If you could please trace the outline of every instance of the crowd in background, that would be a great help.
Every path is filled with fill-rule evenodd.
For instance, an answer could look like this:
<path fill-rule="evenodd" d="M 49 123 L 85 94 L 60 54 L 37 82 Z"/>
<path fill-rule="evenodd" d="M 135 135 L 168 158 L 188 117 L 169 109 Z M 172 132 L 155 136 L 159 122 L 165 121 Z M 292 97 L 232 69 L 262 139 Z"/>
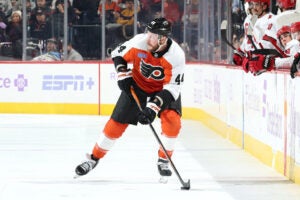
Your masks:
<path fill-rule="evenodd" d="M 144 32 L 145 26 L 151 19 L 163 16 L 172 22 L 172 38 L 178 42 L 186 52 L 188 61 L 203 61 L 226 62 L 227 57 L 226 46 L 221 42 L 220 37 L 219 26 L 222 20 L 226 18 L 228 4 L 227 0 L 214 0 L 210 1 L 188 0 L 105 0 L 104 14 L 102 10 L 103 0 L 68 0 L 68 20 L 67 24 L 68 34 L 64 33 L 64 0 L 26 0 L 26 14 L 27 28 L 22 27 L 22 20 L 23 18 L 21 0 L 0 0 L 2 21 L 6 26 L 12 20 L 12 12 L 15 11 L 21 15 L 18 23 L 14 23 L 14 31 L 15 33 L 23 29 L 27 31 L 26 61 L 41 53 L 40 46 L 44 52 L 46 48 L 47 39 L 51 38 L 55 38 L 59 40 L 66 40 L 83 56 L 84 60 L 97 60 L 109 57 L 107 52 L 122 42 L 132 37 L 134 34 Z M 4 39 L 0 41 L 0 60 L 4 60 L 10 57 L 24 60 L 24 48 L 22 58 L 22 52 L 19 47 L 22 43 L 22 35 L 12 41 L 4 26 L 0 25 L 1 33 L 6 33 Z M 137 13 L 136 17 L 133 13 Z"/>

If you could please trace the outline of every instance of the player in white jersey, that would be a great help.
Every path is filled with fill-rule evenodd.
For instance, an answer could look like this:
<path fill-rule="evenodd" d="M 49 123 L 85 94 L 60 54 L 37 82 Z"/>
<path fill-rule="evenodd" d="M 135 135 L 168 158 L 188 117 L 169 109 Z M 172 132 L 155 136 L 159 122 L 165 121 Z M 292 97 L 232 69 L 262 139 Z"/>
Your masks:
<path fill-rule="evenodd" d="M 299 40 L 293 37 L 293 32 L 294 30 L 295 32 L 295 28 L 292 23 L 292 25 L 290 26 L 284 26 L 280 28 L 277 32 L 277 37 L 281 46 L 282 46 L 284 53 L 287 57 L 284 58 L 278 57 L 275 58 L 275 68 L 281 68 L 285 67 L 289 68 L 292 64 L 295 56 L 300 50 L 300 45 Z M 293 26 L 293 30 L 292 29 Z"/>
<path fill-rule="evenodd" d="M 250 62 L 249 60 L 249 69 L 254 75 L 258 75 L 266 71 L 270 71 L 274 69 L 282 68 L 286 67 L 288 68 L 292 65 L 294 58 L 294 57 L 300 49 L 299 42 L 298 40 L 292 38 L 291 27 L 289 26 L 285 26 L 281 27 L 277 32 L 277 38 L 281 46 L 286 57 L 277 57 L 273 55 L 255 55 L 255 59 L 254 57 Z"/>
<path fill-rule="evenodd" d="M 292 38 L 298 40 L 300 43 L 300 18 L 298 22 L 295 22 L 291 24 L 291 28 Z"/>
<path fill-rule="evenodd" d="M 274 15 L 270 12 L 269 13 L 270 4 L 270 0 L 250 0 L 249 2 L 251 6 L 252 17 L 246 18 L 249 21 L 245 23 L 245 33 L 248 35 L 245 35 L 245 41 L 243 42 L 241 47 L 245 49 L 242 50 L 246 56 L 242 58 L 242 62 L 237 63 L 235 64 L 242 65 L 242 66 L 245 72 L 248 72 L 248 60 L 252 58 L 248 55 L 254 50 L 259 49 L 261 48 L 260 41 L 262 40 L 263 34 L 266 29 L 268 22 Z"/>
<path fill-rule="evenodd" d="M 295 78 L 298 73 L 298 72 L 300 69 L 300 64 L 299 66 L 300 60 L 300 49 L 297 54 L 294 57 L 293 64 L 292 62 L 290 72 L 291 78 Z M 300 42 L 300 21 L 298 22 L 296 22 L 292 23 L 291 27 L 292 37 Z"/>
<path fill-rule="evenodd" d="M 247 38 L 248 32 L 248 27 L 251 26 L 253 27 L 256 20 L 256 17 L 252 15 L 252 5 L 251 0 L 246 0 L 246 2 L 244 6 L 246 10 L 247 15 L 243 23 L 244 34 L 243 39 L 240 46 L 239 46 L 237 50 L 234 50 L 233 59 L 233 63 L 236 65 L 242 65 L 243 61 L 246 57 L 247 53 L 248 52 L 254 49 L 252 44 L 248 37 Z"/>
<path fill-rule="evenodd" d="M 78 176 L 85 175 L 95 167 L 100 159 L 102 159 L 113 146 L 117 139 L 121 137 L 129 124 L 137 125 L 137 123 L 146 124 L 152 123 L 156 116 L 160 117 L 162 134 L 161 138 L 165 146 L 168 156 L 165 155 L 165 151 L 160 146 L 158 149 L 158 159 L 157 166 L 161 176 L 171 176 L 172 172 L 169 168 L 169 157 L 171 157 L 174 150 L 175 141 L 179 134 L 181 127 L 181 99 L 180 94 L 183 81 L 185 62 L 185 56 L 183 50 L 174 40 L 169 37 L 171 33 L 171 23 L 164 18 L 156 18 L 147 25 L 147 32 L 136 36 L 122 44 L 112 51 L 112 57 L 118 77 L 118 85 L 121 90 L 121 94 L 117 102 L 110 119 L 107 122 L 99 138 L 93 148 L 92 153 L 88 155 L 88 159 L 76 167 L 75 171 Z M 143 109 L 141 112 L 132 95 L 131 90 L 133 87 Z M 128 68 L 128 62 L 133 64 L 132 69 Z"/>
<path fill-rule="evenodd" d="M 290 26 L 294 19 L 290 16 L 294 14 L 294 9 L 296 5 L 296 1 L 294 0 L 277 0 L 277 4 L 280 10 L 280 13 L 275 16 L 270 20 L 268 26 L 267 24 L 267 29 L 264 36 L 263 35 L 263 40 L 261 41 L 261 45 L 266 49 L 275 49 L 279 51 L 284 56 L 283 52 L 281 50 L 279 41 L 277 38 L 277 33 L 279 29 L 283 26 Z"/>
<path fill-rule="evenodd" d="M 270 20 L 274 17 L 274 14 L 269 11 L 270 7 L 270 0 L 252 0 L 253 4 L 253 10 L 252 8 L 253 15 L 257 16 L 257 19 L 254 25 L 253 30 L 252 36 L 255 44 L 255 48 L 261 49 L 260 41 L 262 40 L 264 33 L 266 30 Z"/>
<path fill-rule="evenodd" d="M 257 19 L 257 16 L 252 14 L 253 4 L 251 1 L 252 0 L 246 0 L 246 3 L 245 7 L 247 7 L 247 16 L 244 21 L 243 25 L 244 31 L 244 37 L 242 42 L 240 46 L 240 51 L 244 52 L 245 53 L 254 50 L 254 48 L 251 42 L 247 36 L 248 36 L 248 31 L 249 27 L 253 29 L 255 23 Z M 240 64 L 242 64 L 241 62 Z"/>
<path fill-rule="evenodd" d="M 252 71 L 254 75 L 258 75 L 266 71 L 270 71 L 278 67 L 286 67 L 293 57 L 293 55 L 285 53 L 284 48 L 280 43 L 280 41 L 277 36 L 277 32 L 284 26 L 290 26 L 294 21 L 299 20 L 299 16 L 294 9 L 296 5 L 296 0 L 277 0 L 277 4 L 280 9 L 281 13 L 273 17 L 269 20 L 269 24 L 267 26 L 267 30 L 263 38 L 260 42 L 260 46 L 264 49 L 275 49 L 278 53 L 277 55 L 273 54 L 268 55 L 264 54 L 252 55 L 252 62 L 247 64 L 252 66 Z M 292 44 L 293 48 L 297 48 L 297 45 Z M 277 58 L 278 55 L 284 59 Z M 295 42 L 291 42 L 290 45 L 293 43 Z M 277 64 L 275 64 L 275 59 L 276 61 Z"/>

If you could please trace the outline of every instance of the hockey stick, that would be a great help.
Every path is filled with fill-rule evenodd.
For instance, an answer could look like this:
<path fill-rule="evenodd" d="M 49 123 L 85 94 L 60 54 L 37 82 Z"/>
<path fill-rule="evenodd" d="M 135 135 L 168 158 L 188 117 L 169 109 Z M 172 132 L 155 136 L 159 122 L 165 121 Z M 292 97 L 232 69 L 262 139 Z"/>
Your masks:
<path fill-rule="evenodd" d="M 234 50 L 236 50 L 236 49 L 232 43 L 230 42 L 229 41 L 227 37 L 227 20 L 223 20 L 221 23 L 220 32 L 221 30 L 221 37 L 222 41 L 223 41 Z"/>
<path fill-rule="evenodd" d="M 174 171 L 179 179 L 182 185 L 181 189 L 184 190 L 189 190 L 190 188 L 190 180 L 189 180 L 186 182 L 185 183 L 179 173 L 170 157 L 167 153 L 167 151 L 164 146 L 155 130 L 151 123 L 149 123 L 149 125 L 156 139 L 163 150 Z M 140 111 L 142 111 L 141 105 L 139 100 L 135 92 L 133 87 L 131 85 L 131 93 Z"/>
<path fill-rule="evenodd" d="M 247 35 L 248 41 L 249 39 L 251 43 L 255 50 L 257 50 L 258 49 L 253 39 L 253 36 L 255 39 L 255 36 L 253 30 L 254 24 L 256 23 L 257 17 L 256 15 L 252 15 L 249 26 L 248 27 Z"/>

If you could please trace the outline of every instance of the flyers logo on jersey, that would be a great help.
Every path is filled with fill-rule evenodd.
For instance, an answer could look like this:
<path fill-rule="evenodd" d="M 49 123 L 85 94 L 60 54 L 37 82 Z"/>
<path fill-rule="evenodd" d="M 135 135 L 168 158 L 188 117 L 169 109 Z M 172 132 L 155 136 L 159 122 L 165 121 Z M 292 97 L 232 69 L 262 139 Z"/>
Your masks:
<path fill-rule="evenodd" d="M 152 78 L 156 80 L 161 80 L 165 77 L 164 72 L 164 71 L 161 67 L 153 66 L 149 64 L 145 63 L 142 59 L 141 63 L 140 68 L 142 75 L 146 77 L 147 78 Z"/>

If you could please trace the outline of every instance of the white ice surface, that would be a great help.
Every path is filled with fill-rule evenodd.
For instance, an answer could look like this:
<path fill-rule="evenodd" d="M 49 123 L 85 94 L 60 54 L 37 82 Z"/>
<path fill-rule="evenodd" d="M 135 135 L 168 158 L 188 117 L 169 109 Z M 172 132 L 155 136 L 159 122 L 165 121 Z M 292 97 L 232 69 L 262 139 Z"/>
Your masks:
<path fill-rule="evenodd" d="M 181 184 L 174 172 L 167 184 L 158 183 L 159 177 L 156 166 L 157 154 L 157 142 L 148 126 L 130 126 L 108 154 L 101 160 L 96 168 L 87 175 L 73 180 L 75 167 L 84 159 L 86 153 L 90 153 L 108 117 L 90 116 L 44 115 L 0 115 L 0 200 L 102 200 L 119 200 L 123 199 L 134 200 L 148 199 L 155 200 L 167 199 L 178 200 L 231 200 L 235 199 L 231 190 L 225 187 L 217 180 L 213 176 L 191 153 L 182 142 L 183 138 L 179 137 L 172 160 L 184 181 L 191 180 L 191 190 L 181 190 Z M 183 128 L 183 134 L 188 135 L 184 131 L 203 131 L 200 126 L 192 127 L 190 121 L 184 120 L 182 126 L 189 125 L 189 129 Z M 153 124 L 158 134 L 160 130 L 158 120 Z M 193 137 L 188 139 L 193 141 Z"/>

